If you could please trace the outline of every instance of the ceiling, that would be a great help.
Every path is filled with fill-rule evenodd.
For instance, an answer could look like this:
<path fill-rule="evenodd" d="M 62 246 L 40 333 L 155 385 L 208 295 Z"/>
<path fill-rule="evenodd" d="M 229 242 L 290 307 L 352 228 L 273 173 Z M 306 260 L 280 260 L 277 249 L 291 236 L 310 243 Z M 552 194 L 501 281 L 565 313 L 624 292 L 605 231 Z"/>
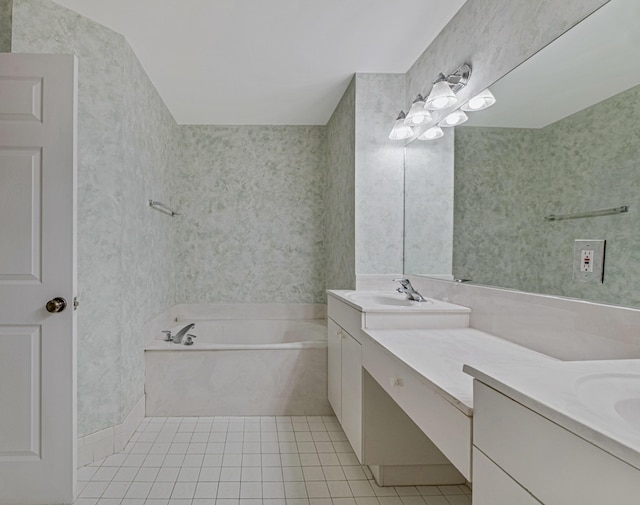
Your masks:
<path fill-rule="evenodd" d="M 125 36 L 178 124 L 326 125 L 354 72 L 405 73 L 467 0 L 108 0 L 55 0 L 56 2 Z"/>

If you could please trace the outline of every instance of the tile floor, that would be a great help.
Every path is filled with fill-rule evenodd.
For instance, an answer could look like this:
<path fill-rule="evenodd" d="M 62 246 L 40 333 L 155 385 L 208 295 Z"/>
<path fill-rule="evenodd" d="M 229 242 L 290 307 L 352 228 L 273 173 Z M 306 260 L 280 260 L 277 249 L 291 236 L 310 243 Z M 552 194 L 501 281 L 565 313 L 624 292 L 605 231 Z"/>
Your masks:
<path fill-rule="evenodd" d="M 471 492 L 467 486 L 377 487 L 366 465 L 361 467 L 336 417 L 235 417 L 147 418 L 141 424 L 124 451 L 78 470 L 79 496 L 74 505 L 471 505 Z"/>

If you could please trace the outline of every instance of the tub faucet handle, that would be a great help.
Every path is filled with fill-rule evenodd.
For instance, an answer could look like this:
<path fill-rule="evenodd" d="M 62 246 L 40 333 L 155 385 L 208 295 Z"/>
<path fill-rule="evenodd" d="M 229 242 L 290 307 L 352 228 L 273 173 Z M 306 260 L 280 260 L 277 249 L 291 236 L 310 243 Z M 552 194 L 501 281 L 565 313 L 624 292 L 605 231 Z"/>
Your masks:
<path fill-rule="evenodd" d="M 196 335 L 191 334 L 187 334 L 186 338 L 185 336 L 184 345 L 190 346 L 188 345 L 193 345 L 193 339 L 196 338 Z"/>
<path fill-rule="evenodd" d="M 173 339 L 171 332 L 172 331 L 167 330 L 163 330 L 162 333 L 166 334 L 165 335 L 164 341 L 172 341 Z"/>

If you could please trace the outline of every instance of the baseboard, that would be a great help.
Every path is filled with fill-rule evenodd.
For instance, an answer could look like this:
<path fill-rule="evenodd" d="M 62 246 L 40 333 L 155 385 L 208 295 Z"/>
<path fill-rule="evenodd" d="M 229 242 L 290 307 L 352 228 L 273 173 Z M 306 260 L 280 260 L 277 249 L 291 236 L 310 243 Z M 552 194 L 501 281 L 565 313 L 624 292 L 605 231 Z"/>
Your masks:
<path fill-rule="evenodd" d="M 122 451 L 136 430 L 139 424 L 145 418 L 145 399 L 144 394 L 130 412 L 122 423 L 79 438 L 78 439 L 78 467 L 82 467 L 105 458 L 118 452 Z"/>

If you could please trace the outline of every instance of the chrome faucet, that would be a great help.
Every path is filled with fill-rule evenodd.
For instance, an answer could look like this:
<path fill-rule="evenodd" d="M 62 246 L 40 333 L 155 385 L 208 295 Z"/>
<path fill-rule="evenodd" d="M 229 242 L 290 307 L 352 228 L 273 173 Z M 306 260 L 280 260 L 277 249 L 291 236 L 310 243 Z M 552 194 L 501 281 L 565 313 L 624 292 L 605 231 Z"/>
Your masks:
<path fill-rule="evenodd" d="M 182 341 L 185 335 L 187 336 L 184 343 L 185 345 L 189 345 L 193 344 L 192 338 L 195 338 L 195 335 L 189 335 L 186 334 L 194 327 L 195 327 L 195 323 L 190 323 L 179 330 L 176 334 L 172 336 L 168 332 L 166 340 L 170 340 L 177 344 L 183 343 Z"/>
<path fill-rule="evenodd" d="M 423 302 L 427 301 L 421 294 L 414 289 L 410 282 L 408 278 L 398 278 L 393 281 L 398 282 L 402 285 L 395 290 L 406 295 L 408 300 L 414 301 Z"/>

